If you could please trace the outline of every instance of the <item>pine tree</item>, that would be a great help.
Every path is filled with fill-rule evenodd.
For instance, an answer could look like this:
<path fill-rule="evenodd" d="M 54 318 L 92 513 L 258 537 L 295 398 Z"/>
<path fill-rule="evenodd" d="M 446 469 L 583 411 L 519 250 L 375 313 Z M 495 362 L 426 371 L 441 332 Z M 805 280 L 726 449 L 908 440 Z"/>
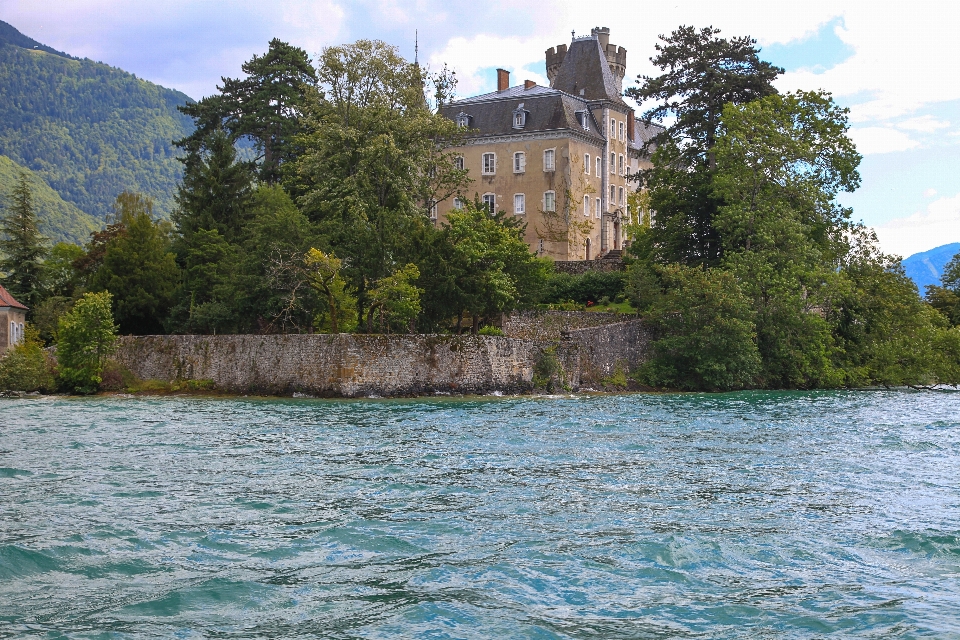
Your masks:
<path fill-rule="evenodd" d="M 0 220 L 0 232 L 4 236 L 0 241 L 0 250 L 3 254 L 0 264 L 0 271 L 5 272 L 4 285 L 17 300 L 32 308 L 39 303 L 41 296 L 41 282 L 42 266 L 46 252 L 46 238 L 39 233 L 36 213 L 33 207 L 31 192 L 26 174 L 21 173 L 17 183 L 9 197 L 10 203 L 6 208 L 5 214 Z"/>

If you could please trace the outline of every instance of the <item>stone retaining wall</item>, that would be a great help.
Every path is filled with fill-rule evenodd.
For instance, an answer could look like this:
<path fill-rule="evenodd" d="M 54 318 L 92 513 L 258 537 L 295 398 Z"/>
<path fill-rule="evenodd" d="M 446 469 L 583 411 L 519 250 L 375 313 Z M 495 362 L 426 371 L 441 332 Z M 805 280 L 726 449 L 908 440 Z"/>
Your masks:
<path fill-rule="evenodd" d="M 572 311 L 525 311 L 506 316 L 502 319 L 501 328 L 507 337 L 531 340 L 559 340 L 564 333 L 572 330 L 609 325 L 627 320 L 635 320 L 637 316 L 604 312 Z"/>
<path fill-rule="evenodd" d="M 290 335 L 235 335 L 205 336 L 187 335 L 122 337 L 115 359 L 140 379 L 179 380 L 212 380 L 217 389 L 229 392 L 281 395 L 300 393 L 330 397 L 403 396 L 442 393 L 484 394 L 493 392 L 524 393 L 532 391 L 534 368 L 547 351 L 554 351 L 562 369 L 562 380 L 570 389 L 596 385 L 615 371 L 619 363 L 632 369 L 645 358 L 648 339 L 646 329 L 636 320 L 570 331 L 560 340 L 536 340 L 494 336 L 304 334 Z"/>
<path fill-rule="evenodd" d="M 601 258 L 593 260 L 571 261 L 555 261 L 554 266 L 557 272 L 567 273 L 573 275 L 578 275 L 590 271 L 610 272 L 621 271 L 625 268 L 622 259 L 616 258 Z"/>

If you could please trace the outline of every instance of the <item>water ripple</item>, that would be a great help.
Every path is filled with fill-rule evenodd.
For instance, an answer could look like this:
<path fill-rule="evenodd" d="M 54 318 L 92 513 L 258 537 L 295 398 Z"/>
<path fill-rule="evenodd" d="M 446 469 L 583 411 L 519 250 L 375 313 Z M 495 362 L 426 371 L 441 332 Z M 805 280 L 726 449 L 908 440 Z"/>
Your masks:
<path fill-rule="evenodd" d="M 343 401 L 239 399 L 51 398 L 3 401 L 5 424 L 0 430 L 0 636 L 39 637 L 620 638 L 683 638 L 960 637 L 960 394 L 861 392 L 763 393 Z"/>

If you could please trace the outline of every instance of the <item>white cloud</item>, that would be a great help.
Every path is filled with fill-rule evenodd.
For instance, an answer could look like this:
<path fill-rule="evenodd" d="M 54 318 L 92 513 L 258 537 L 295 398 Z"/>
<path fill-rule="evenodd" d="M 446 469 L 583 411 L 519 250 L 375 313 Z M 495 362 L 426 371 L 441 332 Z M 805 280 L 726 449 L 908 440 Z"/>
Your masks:
<path fill-rule="evenodd" d="M 960 241 L 960 194 L 949 198 L 940 198 L 930 203 L 925 212 L 917 212 L 907 217 L 895 219 L 875 228 L 882 248 L 886 252 L 907 257 L 915 253 L 928 250 L 944 244 Z"/>
<path fill-rule="evenodd" d="M 950 126 L 950 121 L 939 120 L 929 115 L 923 115 L 923 116 L 912 118 L 896 123 L 897 128 L 927 133 L 930 133 Z"/>
<path fill-rule="evenodd" d="M 903 151 L 918 147 L 919 143 L 911 138 L 905 133 L 889 127 L 862 127 L 850 129 L 849 135 L 856 145 L 858 151 L 864 155 L 876 154 Z"/>
<path fill-rule="evenodd" d="M 932 188 L 929 188 L 924 191 L 923 196 L 927 198 L 933 197 L 934 196 L 938 194 L 937 190 Z"/>
<path fill-rule="evenodd" d="M 524 68 L 537 64 L 543 56 L 543 52 L 548 48 L 547 40 L 534 41 L 517 37 L 501 37 L 485 34 L 470 38 L 456 37 L 449 40 L 444 49 L 431 55 L 428 61 L 432 67 L 439 67 L 446 63 L 456 71 L 458 80 L 457 93 L 458 97 L 466 97 L 489 90 L 491 83 L 495 85 L 495 76 L 490 70 L 496 68 L 503 68 L 511 72 L 511 84 L 515 85 L 529 79 L 544 85 L 548 84 L 547 79 L 539 74 L 528 71 Z M 537 57 L 532 54 L 538 50 L 542 52 Z"/>

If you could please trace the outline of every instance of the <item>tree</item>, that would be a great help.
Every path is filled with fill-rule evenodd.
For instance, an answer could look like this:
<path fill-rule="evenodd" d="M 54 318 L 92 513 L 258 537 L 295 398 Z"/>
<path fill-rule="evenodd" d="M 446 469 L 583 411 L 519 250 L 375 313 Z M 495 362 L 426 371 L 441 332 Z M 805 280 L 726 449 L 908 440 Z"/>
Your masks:
<path fill-rule="evenodd" d="M 55 389 L 52 363 L 43 348 L 36 330 L 28 325 L 25 329 L 23 339 L 7 351 L 0 361 L 0 389 L 31 392 L 36 391 L 51 391 Z"/>
<path fill-rule="evenodd" d="M 728 39 L 718 37 L 720 30 L 709 26 L 699 30 L 690 26 L 681 26 L 668 37 L 660 36 L 662 43 L 654 45 L 659 54 L 651 59 L 652 64 L 667 72 L 657 77 L 642 76 L 637 79 L 641 86 L 628 88 L 624 93 L 639 103 L 654 100 L 661 102 L 643 115 L 647 123 L 669 117 L 676 119 L 656 141 L 659 146 L 671 140 L 681 152 L 678 158 L 687 168 L 704 164 L 711 169 L 715 167 L 715 160 L 711 154 L 718 136 L 721 115 L 726 104 L 741 105 L 777 92 L 772 83 L 784 70 L 759 59 L 755 40 L 747 36 Z"/>
<path fill-rule="evenodd" d="M 648 384 L 682 389 L 715 391 L 742 388 L 753 385 L 760 368 L 760 359 L 756 344 L 751 304 L 732 275 L 720 269 L 668 265 L 655 267 L 651 278 L 636 273 L 631 279 L 645 281 L 646 286 L 640 288 L 645 294 L 634 298 L 634 303 L 645 311 L 645 317 L 657 333 L 652 346 L 653 356 L 641 369 L 641 375 Z M 640 262 L 629 269 L 636 270 L 645 268 Z"/>
<path fill-rule="evenodd" d="M 192 117 L 197 125 L 196 132 L 176 143 L 193 155 L 198 154 L 202 148 L 209 145 L 208 140 L 224 131 L 228 132 L 230 145 L 245 137 L 252 141 L 258 153 L 256 160 L 258 181 L 272 185 L 279 182 L 283 165 L 297 157 L 301 150 L 295 138 L 301 131 L 301 118 L 310 88 L 316 83 L 316 73 L 305 51 L 277 39 L 272 39 L 266 54 L 254 57 L 241 66 L 247 77 L 238 79 L 224 78 L 218 94 L 178 108 L 184 113 Z"/>
<path fill-rule="evenodd" d="M 853 191 L 859 184 L 859 155 L 847 135 L 847 110 L 837 107 L 826 93 L 801 92 L 786 95 L 774 94 L 743 105 L 727 104 L 722 117 L 722 132 L 715 146 L 717 165 L 712 178 L 714 192 L 723 203 L 713 222 L 723 241 L 723 266 L 737 278 L 745 294 L 753 301 L 759 347 L 763 363 L 762 384 L 775 387 L 800 387 L 837 386 L 843 374 L 833 366 L 834 342 L 824 312 L 837 285 L 838 263 L 847 250 L 850 211 L 835 203 L 839 191 Z"/>
<path fill-rule="evenodd" d="M 358 315 L 364 318 L 371 302 L 367 285 L 391 275 L 402 265 L 417 260 L 421 246 L 412 245 L 411 239 L 430 238 L 428 213 L 432 203 L 463 191 L 467 183 L 466 172 L 456 168 L 447 146 L 461 135 L 454 122 L 428 109 L 424 95 L 424 78 L 420 68 L 403 60 L 395 49 L 381 42 L 361 40 L 351 45 L 326 48 L 318 61 L 318 82 L 322 90 L 308 104 L 307 131 L 300 140 L 305 151 L 296 164 L 296 175 L 285 182 L 306 214 L 344 262 L 343 275 L 358 296 Z"/>
<path fill-rule="evenodd" d="M 355 308 L 356 300 L 347 292 L 346 283 L 339 273 L 343 262 L 332 253 L 325 253 L 315 248 L 311 248 L 307 254 L 305 262 L 311 286 L 318 292 L 326 304 L 326 310 L 320 323 L 321 328 L 328 328 L 331 333 L 337 333 L 355 326 L 356 321 Z"/>
<path fill-rule="evenodd" d="M 688 26 L 681 26 L 655 46 L 659 54 L 650 61 L 665 72 L 657 77 L 639 77 L 640 86 L 627 89 L 625 94 L 640 102 L 654 100 L 660 103 L 643 114 L 647 122 L 673 117 L 674 122 L 652 141 L 657 147 L 652 157 L 653 168 L 639 176 L 650 192 L 650 205 L 656 214 L 646 242 L 637 244 L 633 253 L 661 263 L 678 262 L 690 265 L 717 266 L 722 256 L 722 242 L 712 220 L 723 201 L 713 191 L 712 172 L 716 166 L 714 147 L 719 135 L 723 110 L 726 104 L 741 105 L 777 92 L 771 83 L 783 70 L 759 59 L 755 40 L 747 36 L 728 39 L 718 37 L 719 30 L 709 27 L 698 30 Z"/>
<path fill-rule="evenodd" d="M 107 358 L 115 348 L 117 328 L 114 324 L 111 310 L 112 296 L 108 291 L 99 293 L 85 293 L 72 310 L 60 319 L 59 335 L 57 347 L 58 372 L 62 383 L 71 392 L 85 394 L 95 392 L 102 380 L 101 376 Z"/>
<path fill-rule="evenodd" d="M 3 255 L 0 261 L 0 271 L 5 273 L 4 282 L 5 286 L 16 299 L 32 309 L 39 303 L 42 297 L 42 266 L 46 251 L 44 245 L 46 240 L 39 232 L 30 189 L 26 175 L 21 173 L 17 183 L 9 197 L 10 203 L 6 208 L 6 213 L 0 220 L 0 233 L 4 234 L 0 242 L 0 249 Z"/>
<path fill-rule="evenodd" d="M 170 250 L 170 223 L 159 223 L 152 218 L 152 200 L 140 194 L 124 192 L 117 197 L 114 208 L 114 218 L 123 230 L 106 244 L 103 261 L 91 279 L 91 289 L 95 291 L 110 291 L 116 312 L 117 321 L 123 333 L 144 334 L 162 332 L 164 321 L 172 304 L 179 274 L 173 254 Z"/>
<path fill-rule="evenodd" d="M 945 265 L 941 278 L 941 285 L 927 285 L 926 290 L 927 301 L 945 317 L 953 327 L 960 325 L 960 252 Z"/>
<path fill-rule="evenodd" d="M 378 281 L 369 293 L 371 301 L 367 317 L 367 332 L 372 334 L 375 316 L 379 319 L 380 332 L 390 333 L 392 328 L 409 331 L 413 331 L 413 323 L 421 310 L 420 299 L 424 291 L 413 284 L 421 275 L 417 266 L 411 263 L 399 268 L 392 274 Z"/>

